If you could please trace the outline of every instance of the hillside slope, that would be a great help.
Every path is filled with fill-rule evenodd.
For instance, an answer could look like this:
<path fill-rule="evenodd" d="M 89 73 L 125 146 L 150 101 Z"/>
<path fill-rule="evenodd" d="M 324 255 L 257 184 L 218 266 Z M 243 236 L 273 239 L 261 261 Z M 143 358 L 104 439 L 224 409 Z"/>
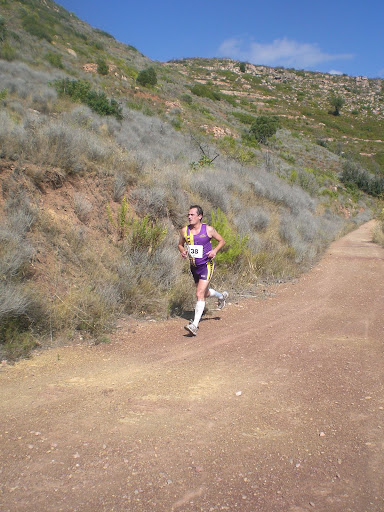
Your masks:
<path fill-rule="evenodd" d="M 180 314 L 192 304 L 193 291 L 174 245 L 190 204 L 202 203 L 207 218 L 227 239 L 226 251 L 218 255 L 217 285 L 229 288 L 232 294 L 255 295 L 269 283 L 289 279 L 311 266 L 334 238 L 373 216 L 384 185 L 382 162 L 383 94 L 381 81 L 268 68 L 225 60 L 191 59 L 168 63 L 152 62 L 133 47 L 120 43 L 107 33 L 94 29 L 50 0 L 1 1 L 0 7 L 0 210 L 1 214 L 0 235 L 0 343 L 2 357 L 13 359 L 26 355 L 35 344 L 56 344 L 81 337 L 106 342 L 115 319 L 124 314 L 147 319 Z M 277 133 L 258 141 L 254 127 L 262 115 Z M 330 113 L 329 94 L 343 94 L 345 103 L 338 117 Z M 143 72 L 150 68 L 157 79 L 152 85 L 143 81 Z"/>

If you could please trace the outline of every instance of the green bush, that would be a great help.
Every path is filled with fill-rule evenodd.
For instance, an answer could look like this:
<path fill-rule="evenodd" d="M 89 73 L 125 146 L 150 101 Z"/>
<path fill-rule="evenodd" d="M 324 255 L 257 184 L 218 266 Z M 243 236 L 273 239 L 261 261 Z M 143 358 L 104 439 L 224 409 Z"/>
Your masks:
<path fill-rule="evenodd" d="M 61 55 L 56 53 L 48 52 L 49 53 L 45 54 L 45 59 L 53 66 L 57 68 L 62 69 L 64 68 L 62 61 L 62 57 Z"/>
<path fill-rule="evenodd" d="M 235 97 L 229 94 L 221 94 L 221 98 L 223 99 L 228 103 L 234 107 L 238 106 L 237 105 L 237 101 Z"/>
<path fill-rule="evenodd" d="M 116 227 L 119 240 L 127 239 L 130 246 L 141 251 L 146 251 L 149 253 L 158 248 L 165 237 L 167 233 L 167 228 L 163 225 L 153 220 L 147 215 L 141 219 L 135 219 L 130 215 L 128 213 L 128 200 L 125 196 L 116 215 L 116 219 L 114 219 L 110 206 L 107 206 L 107 213 L 109 221 Z"/>
<path fill-rule="evenodd" d="M 147 214 L 143 219 L 136 219 L 132 221 L 129 237 L 129 241 L 132 247 L 141 250 L 145 250 L 149 253 L 157 249 L 167 234 L 167 228 L 161 224 L 155 222 L 151 220 Z"/>
<path fill-rule="evenodd" d="M 61 79 L 53 82 L 53 83 L 59 95 L 65 95 L 71 97 L 74 101 L 79 101 L 87 105 L 94 111 L 100 115 L 105 116 L 113 115 L 118 121 L 123 119 L 122 108 L 114 99 L 109 100 L 103 92 L 98 93 L 92 90 L 89 82 L 82 80 L 77 80 Z"/>
<path fill-rule="evenodd" d="M 347 187 L 352 188 L 356 187 L 370 195 L 377 197 L 383 196 L 384 192 L 384 177 L 373 175 L 364 169 L 358 164 L 348 160 L 344 165 L 340 178 L 341 180 Z"/>
<path fill-rule="evenodd" d="M 209 167 L 213 166 L 213 160 L 211 160 L 208 156 L 204 155 L 196 162 L 191 162 L 190 167 L 194 170 L 198 170 L 204 167 Z"/>
<path fill-rule="evenodd" d="M 91 41 L 90 43 L 92 47 L 100 51 L 103 50 L 104 50 L 104 44 L 99 41 Z"/>
<path fill-rule="evenodd" d="M 0 328 L 0 340 L 1 356 L 9 360 L 14 361 L 18 359 L 28 357 L 32 351 L 38 344 L 30 331 L 29 331 L 25 321 L 23 321 L 18 318 L 11 317 L 2 321 Z"/>
<path fill-rule="evenodd" d="M 104 59 L 99 59 L 97 63 L 97 70 L 98 74 L 103 75 L 108 75 L 109 71 L 109 69 L 108 65 Z"/>
<path fill-rule="evenodd" d="M 109 221 L 116 227 L 117 231 L 118 239 L 122 240 L 125 238 L 128 225 L 129 225 L 130 221 L 128 217 L 128 207 L 129 205 L 127 197 L 123 197 L 122 202 L 116 216 L 116 221 L 113 217 L 112 211 L 109 205 L 107 205 L 107 213 Z"/>
<path fill-rule="evenodd" d="M 93 30 L 95 31 L 95 32 L 107 38 L 114 39 L 115 39 L 114 36 L 113 36 L 107 32 L 103 30 L 97 28 Z"/>
<path fill-rule="evenodd" d="M 188 94 L 184 94 L 182 95 L 181 95 L 180 99 L 186 103 L 190 105 L 194 102 L 193 101 L 192 97 Z"/>
<path fill-rule="evenodd" d="M 246 63 L 244 62 L 240 62 L 239 64 L 239 68 L 240 72 L 245 73 L 246 69 Z"/>
<path fill-rule="evenodd" d="M 11 61 L 15 60 L 16 56 L 17 56 L 16 51 L 7 40 L 0 45 L 0 58 L 5 59 L 3 60 Z"/>
<path fill-rule="evenodd" d="M 254 116 L 246 113 L 240 112 L 232 112 L 231 115 L 236 118 L 243 123 L 251 125 L 256 122 L 257 118 Z"/>
<path fill-rule="evenodd" d="M 261 115 L 263 116 L 258 116 L 251 126 L 250 130 L 250 134 L 260 143 L 265 143 L 267 140 L 269 138 L 275 134 L 280 126 L 280 122 L 277 116 L 273 116 Z"/>
<path fill-rule="evenodd" d="M 46 24 L 40 20 L 38 14 L 25 14 L 23 17 L 22 25 L 25 30 L 30 34 L 39 38 L 40 39 L 44 39 L 48 41 L 48 42 L 52 42 L 54 34 L 54 32 L 51 27 Z"/>
<path fill-rule="evenodd" d="M 217 255 L 215 259 L 220 262 L 230 265 L 234 264 L 239 258 L 245 250 L 248 240 L 248 236 L 241 236 L 235 233 L 233 229 L 229 225 L 226 215 L 219 208 L 215 211 L 211 211 L 211 224 L 227 243 L 222 250 Z M 213 246 L 217 245 L 213 240 Z"/>
<path fill-rule="evenodd" d="M 138 83 L 143 86 L 153 86 L 157 84 L 157 77 L 155 69 L 152 66 L 148 68 L 140 71 L 136 79 L 137 83 Z"/>
<path fill-rule="evenodd" d="M 197 84 L 190 88 L 192 93 L 196 95 L 196 96 L 203 97 L 210 99 L 214 101 L 220 101 L 221 97 L 220 93 L 216 91 L 211 87 L 207 85 L 203 84 Z"/>

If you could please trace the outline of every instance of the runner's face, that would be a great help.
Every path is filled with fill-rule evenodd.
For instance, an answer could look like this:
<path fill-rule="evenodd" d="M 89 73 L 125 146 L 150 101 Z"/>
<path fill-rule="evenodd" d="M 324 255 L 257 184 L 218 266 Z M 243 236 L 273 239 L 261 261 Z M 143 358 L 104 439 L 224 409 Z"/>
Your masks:
<path fill-rule="evenodd" d="M 188 221 L 190 225 L 195 225 L 199 223 L 202 217 L 201 215 L 198 215 L 197 210 L 198 209 L 194 208 L 188 211 Z"/>

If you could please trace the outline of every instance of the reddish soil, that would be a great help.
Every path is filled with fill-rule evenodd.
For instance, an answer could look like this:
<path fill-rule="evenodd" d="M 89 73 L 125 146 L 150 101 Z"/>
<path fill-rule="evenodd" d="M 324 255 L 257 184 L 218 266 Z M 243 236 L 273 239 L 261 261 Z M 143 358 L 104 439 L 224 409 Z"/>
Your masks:
<path fill-rule="evenodd" d="M 108 345 L 67 347 L 47 350 L 27 361 L 4 367 L 1 373 L 1 432 L 0 509 L 4 512 L 150 512 L 240 511 L 245 512 L 382 512 L 384 508 L 384 336 L 383 305 L 384 250 L 371 242 L 371 222 L 333 244 L 319 264 L 297 281 L 276 286 L 266 300 L 248 300 L 230 304 L 223 311 L 203 319 L 197 338 L 187 336 L 183 319 L 137 325 L 134 330 L 122 325 Z"/>

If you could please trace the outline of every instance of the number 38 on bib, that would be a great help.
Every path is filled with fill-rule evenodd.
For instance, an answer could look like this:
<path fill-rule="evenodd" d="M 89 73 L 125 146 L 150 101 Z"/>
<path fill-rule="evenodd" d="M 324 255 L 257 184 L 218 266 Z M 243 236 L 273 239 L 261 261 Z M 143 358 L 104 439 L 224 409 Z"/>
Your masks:
<path fill-rule="evenodd" d="M 188 245 L 187 247 L 188 253 L 191 258 L 202 258 L 203 256 L 203 246 L 201 245 Z"/>

